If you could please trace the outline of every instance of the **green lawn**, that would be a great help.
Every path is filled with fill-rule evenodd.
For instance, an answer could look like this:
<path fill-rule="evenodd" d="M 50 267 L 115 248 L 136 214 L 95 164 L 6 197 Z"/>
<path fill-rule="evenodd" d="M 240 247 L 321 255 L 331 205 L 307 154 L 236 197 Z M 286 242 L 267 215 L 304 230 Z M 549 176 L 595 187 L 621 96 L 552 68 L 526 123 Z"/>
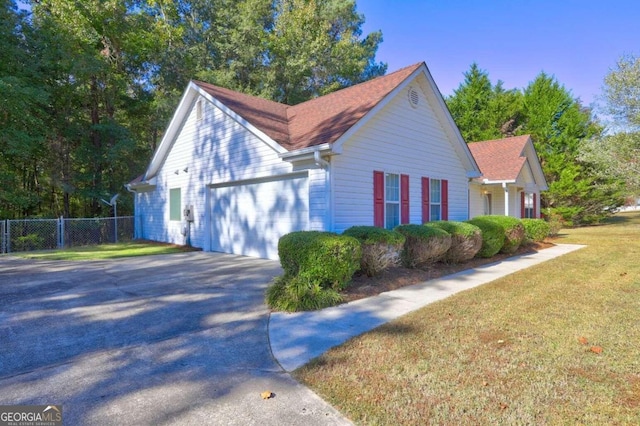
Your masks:
<path fill-rule="evenodd" d="M 588 247 L 433 304 L 350 341 L 296 371 L 294 375 L 358 424 L 406 425 L 443 424 L 510 424 L 561 425 L 640 424 L 640 213 L 619 214 L 606 225 L 562 231 L 557 243 L 585 243 Z"/>
<path fill-rule="evenodd" d="M 87 246 L 58 250 L 12 253 L 12 255 L 30 259 L 59 260 L 89 260 L 112 259 L 126 257 L 142 256 L 177 253 L 194 250 L 192 248 L 181 246 L 151 242 L 143 242 L 135 241 L 124 243 L 99 245 L 91 246 Z"/>

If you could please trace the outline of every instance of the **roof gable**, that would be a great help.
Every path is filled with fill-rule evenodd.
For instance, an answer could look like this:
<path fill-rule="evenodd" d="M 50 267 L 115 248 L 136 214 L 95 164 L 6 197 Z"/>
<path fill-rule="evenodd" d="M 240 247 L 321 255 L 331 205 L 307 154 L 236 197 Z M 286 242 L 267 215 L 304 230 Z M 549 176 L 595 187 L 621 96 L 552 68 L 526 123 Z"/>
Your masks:
<path fill-rule="evenodd" d="M 200 81 L 192 81 L 199 87 L 223 105 L 240 116 L 267 135 L 276 142 L 284 147 L 289 146 L 289 134 L 287 114 L 287 105 L 224 88 Z"/>
<path fill-rule="evenodd" d="M 529 166 L 536 182 L 541 189 L 547 189 L 547 185 L 536 153 L 529 135 L 519 136 L 487 141 L 474 142 L 469 144 L 469 148 L 481 170 L 482 175 L 481 179 L 489 181 L 498 181 L 515 182 L 526 164 Z"/>
<path fill-rule="evenodd" d="M 423 64 L 419 63 L 380 77 L 302 103 L 288 108 L 288 112 L 291 140 L 290 150 L 300 149 L 327 143 L 334 143 L 346 132 L 350 129 Z"/>
<path fill-rule="evenodd" d="M 479 171 L 473 157 L 451 117 L 442 97 L 425 64 L 421 62 L 401 69 L 392 73 L 292 106 L 287 105 L 227 89 L 199 81 L 191 81 L 145 174 L 144 180 L 149 180 L 158 172 L 185 120 L 189 110 L 198 95 L 202 95 L 282 154 L 315 148 L 320 145 L 331 146 L 348 136 L 354 129 L 380 108 L 398 91 L 421 73 L 425 75 L 429 88 L 427 96 L 436 101 L 436 112 L 458 155 L 464 163 L 470 177 L 478 177 Z"/>

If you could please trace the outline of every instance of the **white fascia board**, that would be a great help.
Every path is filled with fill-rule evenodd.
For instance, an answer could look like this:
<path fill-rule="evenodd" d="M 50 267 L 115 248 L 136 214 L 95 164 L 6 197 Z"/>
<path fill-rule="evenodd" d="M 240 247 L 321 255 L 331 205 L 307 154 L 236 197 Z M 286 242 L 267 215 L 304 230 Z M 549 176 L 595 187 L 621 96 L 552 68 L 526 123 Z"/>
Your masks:
<path fill-rule="evenodd" d="M 182 127 L 186 118 L 189 108 L 193 102 L 197 92 L 197 86 L 191 81 L 186 89 L 176 110 L 173 115 L 171 120 L 156 151 L 153 156 L 151 161 L 142 179 L 146 181 L 156 176 L 170 150 L 176 136 Z"/>
<path fill-rule="evenodd" d="M 280 158 L 286 161 L 292 162 L 306 159 L 313 158 L 314 152 L 318 151 L 325 155 L 334 153 L 332 149 L 332 145 L 328 143 L 318 145 L 304 148 L 293 151 L 288 151 L 279 154 Z"/>
<path fill-rule="evenodd" d="M 485 185 L 489 185 L 500 184 L 498 185 L 507 184 L 514 184 L 517 182 L 514 180 L 492 180 L 484 179 L 480 182 Z"/>
<path fill-rule="evenodd" d="M 131 192 L 139 193 L 146 192 L 150 192 L 156 189 L 157 183 L 157 178 L 153 178 L 148 181 L 144 181 L 138 182 L 131 184 L 126 184 L 124 185 L 127 190 Z"/>
<path fill-rule="evenodd" d="M 249 122 L 241 116 L 230 109 L 217 99 L 196 85 L 192 83 L 198 91 L 200 95 L 209 101 L 220 110 L 257 137 L 279 154 L 282 154 L 288 152 L 285 148 Z"/>
<path fill-rule="evenodd" d="M 525 146 L 524 150 L 533 175 L 535 180 L 538 187 L 541 191 L 548 189 L 548 184 L 545 177 L 541 164 L 533 143 L 532 139 L 529 137 Z"/>
<path fill-rule="evenodd" d="M 443 114 L 444 123 L 442 123 L 445 130 L 454 140 L 454 147 L 467 171 L 467 177 L 481 177 L 481 171 L 459 129 L 454 121 L 441 93 L 427 66 L 423 62 L 423 66 L 418 70 L 424 73 L 429 83 L 434 94 L 435 99 L 438 104 L 440 111 L 436 110 L 436 114 L 440 117 L 439 111 Z"/>
<path fill-rule="evenodd" d="M 258 129 L 242 117 L 231 110 L 192 81 L 188 85 L 163 137 L 161 142 L 153 156 L 151 161 L 143 178 L 145 180 L 155 177 L 165 160 L 172 146 L 175 139 L 182 127 L 194 102 L 198 96 L 202 96 L 223 112 L 249 131 L 255 135 L 278 153 L 286 153 L 287 150 L 264 133 Z"/>
<path fill-rule="evenodd" d="M 350 128 L 333 143 L 333 151 L 338 154 L 342 153 L 342 147 L 347 140 L 348 140 L 373 117 L 382 109 L 401 91 L 411 83 L 420 72 L 424 72 L 425 67 L 424 63 L 394 89 L 374 107 L 370 110 L 356 123 Z"/>
<path fill-rule="evenodd" d="M 425 63 L 421 63 L 423 64 L 411 74 L 363 117 L 340 137 L 333 145 L 333 152 L 337 154 L 342 153 L 342 147 L 349 138 L 362 127 L 363 127 L 370 118 L 374 116 L 392 100 L 397 94 L 403 90 L 415 80 L 418 75 L 423 74 L 429 83 L 432 92 L 442 113 L 435 111 L 437 116 L 444 119 L 443 127 L 448 135 L 454 139 L 454 148 L 458 154 L 466 170 L 468 178 L 480 177 L 481 173 L 479 168 L 450 113 L 442 95 Z"/>

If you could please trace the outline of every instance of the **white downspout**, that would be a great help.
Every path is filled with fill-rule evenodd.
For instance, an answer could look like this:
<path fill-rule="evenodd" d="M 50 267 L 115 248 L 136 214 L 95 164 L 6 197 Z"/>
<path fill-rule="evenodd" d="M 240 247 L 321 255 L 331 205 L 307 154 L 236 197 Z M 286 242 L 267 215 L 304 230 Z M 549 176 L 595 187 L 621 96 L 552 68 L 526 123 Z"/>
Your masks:
<path fill-rule="evenodd" d="M 330 163 L 327 161 L 321 158 L 319 150 L 315 150 L 314 153 L 314 158 L 315 164 L 322 168 L 323 169 L 328 170 L 329 168 Z"/>
<path fill-rule="evenodd" d="M 325 177 L 324 189 L 325 199 L 325 203 L 326 209 L 324 217 L 324 231 L 332 231 L 332 218 L 331 201 L 332 197 L 331 193 L 330 174 L 330 163 L 327 161 L 321 158 L 320 151 L 315 149 L 314 154 L 314 160 L 316 165 L 325 171 L 324 175 Z"/>
<path fill-rule="evenodd" d="M 505 202 L 504 206 L 505 210 L 505 216 L 509 216 L 509 190 L 506 183 L 504 182 L 503 181 L 502 186 L 504 190 L 504 194 Z"/>

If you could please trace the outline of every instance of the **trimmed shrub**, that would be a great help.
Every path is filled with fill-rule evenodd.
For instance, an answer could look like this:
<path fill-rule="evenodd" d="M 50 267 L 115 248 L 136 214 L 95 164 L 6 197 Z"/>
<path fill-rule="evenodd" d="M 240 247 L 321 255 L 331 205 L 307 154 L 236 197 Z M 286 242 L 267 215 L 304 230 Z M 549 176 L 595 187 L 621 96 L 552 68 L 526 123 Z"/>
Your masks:
<path fill-rule="evenodd" d="M 493 257 L 494 255 L 498 253 L 504 244 L 505 238 L 505 228 L 500 224 L 489 219 L 488 216 L 479 216 L 467 221 L 466 222 L 476 226 L 481 229 L 482 239 L 482 244 L 481 248 L 476 255 L 476 257 L 487 258 Z"/>
<path fill-rule="evenodd" d="M 377 276 L 385 270 L 391 267 L 398 265 L 400 261 L 400 253 L 406 238 L 400 233 L 382 228 L 370 226 L 354 226 L 344 231 L 342 235 L 347 235 L 355 238 L 360 241 L 362 250 L 362 257 L 360 263 L 360 270 L 368 276 Z"/>
<path fill-rule="evenodd" d="M 550 231 L 551 227 L 549 223 L 542 219 L 522 219 L 522 223 L 525 229 L 525 242 L 540 242 L 549 236 Z"/>
<path fill-rule="evenodd" d="M 283 275 L 274 279 L 271 286 L 267 289 L 266 296 L 266 303 L 271 309 L 289 312 L 315 310 L 336 305 L 342 302 L 342 297 L 338 292 L 330 288 L 324 288 L 317 282 L 304 277 Z"/>
<path fill-rule="evenodd" d="M 408 224 L 396 226 L 395 230 L 405 236 L 405 241 L 401 255 L 401 261 L 404 266 L 410 268 L 422 267 L 440 260 L 451 246 L 451 236 L 445 231 L 439 228 L 428 225 L 415 225 Z"/>
<path fill-rule="evenodd" d="M 514 253 L 520 246 L 524 240 L 525 236 L 525 231 L 521 219 L 509 216 L 490 215 L 485 217 L 488 219 L 498 223 L 504 227 L 505 231 L 505 241 L 500 251 L 501 253 L 510 254 Z"/>
<path fill-rule="evenodd" d="M 298 231 L 287 234 L 280 238 L 278 245 L 278 250 L 281 264 L 285 272 L 285 276 L 292 277 L 299 277 L 313 283 L 317 283 L 324 288 L 330 288 L 339 291 L 345 288 L 360 265 L 361 253 L 360 242 L 355 238 L 345 235 L 338 235 L 334 233 L 314 231 Z"/>
<path fill-rule="evenodd" d="M 428 224 L 437 227 L 445 231 L 450 234 L 452 239 L 451 246 L 444 256 L 442 260 L 448 263 L 462 263 L 471 259 L 478 253 L 482 246 L 482 234 L 480 228 L 470 223 L 451 221 L 435 221 Z"/>

